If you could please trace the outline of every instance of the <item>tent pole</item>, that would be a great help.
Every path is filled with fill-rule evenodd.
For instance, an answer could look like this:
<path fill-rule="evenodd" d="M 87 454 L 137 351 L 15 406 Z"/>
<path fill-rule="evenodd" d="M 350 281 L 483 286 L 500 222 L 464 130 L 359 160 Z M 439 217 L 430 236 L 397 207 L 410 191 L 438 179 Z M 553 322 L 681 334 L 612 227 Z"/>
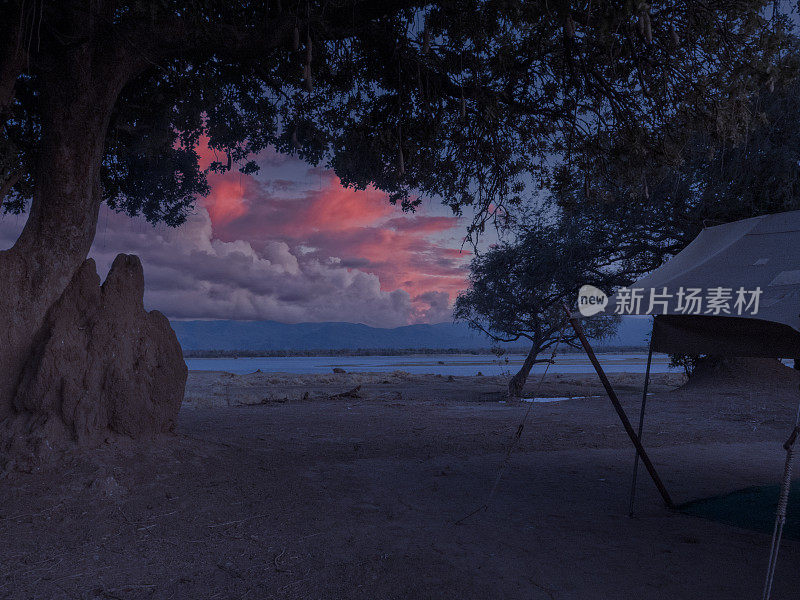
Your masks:
<path fill-rule="evenodd" d="M 640 442 L 642 438 L 645 411 L 650 377 L 652 356 L 653 350 L 652 333 L 651 333 L 644 384 L 643 389 L 641 406 L 640 411 L 637 436 Z M 636 486 L 638 471 L 639 455 L 637 451 L 635 454 L 630 493 L 629 516 L 632 517 L 634 512 L 634 506 L 636 490 Z"/>
<path fill-rule="evenodd" d="M 620 419 L 625 430 L 658 490 L 667 507 L 674 509 L 674 505 L 666 489 L 635 432 L 617 396 L 584 333 L 583 329 L 578 318 L 574 317 L 565 303 L 563 307 L 576 334 L 579 339 Z"/>

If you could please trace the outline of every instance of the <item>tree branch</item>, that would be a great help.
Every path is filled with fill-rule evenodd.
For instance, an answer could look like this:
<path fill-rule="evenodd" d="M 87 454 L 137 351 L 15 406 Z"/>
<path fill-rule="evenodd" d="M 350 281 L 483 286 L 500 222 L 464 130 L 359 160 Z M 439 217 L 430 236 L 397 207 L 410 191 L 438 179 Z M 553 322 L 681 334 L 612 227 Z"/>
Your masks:
<path fill-rule="evenodd" d="M 245 24 L 220 22 L 203 26 L 200 31 L 180 16 L 169 16 L 151 23 L 138 19 L 116 26 L 117 34 L 125 38 L 133 55 L 138 55 L 141 67 L 157 64 L 159 60 L 213 49 L 213 55 L 230 57 L 240 61 L 262 57 L 265 52 L 280 47 L 291 47 L 295 27 L 304 30 L 310 29 L 316 41 L 330 41 L 356 37 L 368 24 L 406 9 L 420 8 L 431 3 L 420 0 L 390 0 L 379 2 L 368 0 L 356 0 L 339 3 L 337 7 L 327 7 L 323 15 L 284 12 L 273 18 L 255 19 Z"/>
<path fill-rule="evenodd" d="M 477 320 L 470 319 L 469 323 L 472 327 L 479 330 L 489 337 L 493 340 L 499 342 L 508 343 L 518 341 L 520 337 L 524 337 L 528 338 L 528 336 L 524 334 L 518 334 L 509 338 L 503 338 L 497 335 L 492 333 L 481 325 Z"/>
<path fill-rule="evenodd" d="M 11 9 L 5 16 L 7 25 L 0 35 L 0 116 L 4 113 L 6 108 L 12 101 L 14 97 L 14 89 L 17 79 L 24 69 L 26 53 L 23 43 L 23 28 L 20 10 Z"/>

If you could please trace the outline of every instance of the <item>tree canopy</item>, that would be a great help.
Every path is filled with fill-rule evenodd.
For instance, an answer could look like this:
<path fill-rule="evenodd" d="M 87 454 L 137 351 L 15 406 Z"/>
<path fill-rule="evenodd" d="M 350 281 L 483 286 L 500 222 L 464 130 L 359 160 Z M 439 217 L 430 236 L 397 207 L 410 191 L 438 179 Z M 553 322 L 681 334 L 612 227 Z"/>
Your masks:
<path fill-rule="evenodd" d="M 552 346 L 566 321 L 562 303 L 574 300 L 581 286 L 587 284 L 603 289 L 610 289 L 626 282 L 625 275 L 609 265 L 603 248 L 604 238 L 583 229 L 573 220 L 549 220 L 536 216 L 527 218 L 515 226 L 515 236 L 491 247 L 474 258 L 471 264 L 468 289 L 458 296 L 455 306 L 455 316 L 500 342 L 509 342 L 526 339 L 534 343 L 540 351 Z M 609 323 L 598 319 L 587 322 L 594 338 L 609 331 Z M 568 334 L 563 339 L 571 344 L 574 340 Z"/>
<path fill-rule="evenodd" d="M 1 34 L 0 95 L 3 129 L 0 145 L 0 197 L 5 211 L 24 211 L 42 174 L 33 167 L 42 139 L 43 88 L 71 61 L 109 62 L 123 84 L 109 117 L 101 174 L 103 200 L 115 209 L 173 225 L 181 224 L 196 197 L 208 192 L 207 172 L 200 169 L 196 148 L 202 137 L 219 156 L 209 170 L 255 172 L 257 154 L 269 147 L 333 169 L 345 185 L 363 188 L 372 184 L 409 209 L 423 196 L 438 198 L 458 212 L 469 206 L 476 211 L 475 232 L 491 219 L 503 219 L 532 187 L 550 184 L 553 156 L 565 158 L 571 169 L 584 170 L 611 148 L 625 147 L 640 163 L 650 156 L 679 160 L 682 128 L 664 128 L 677 121 L 710 124 L 735 135 L 746 98 L 756 90 L 769 87 L 783 75 L 780 52 L 786 43 L 786 19 L 769 17 L 767 0 L 721 0 L 712 4 L 671 0 L 649 4 L 624 0 L 585 3 L 508 0 L 371 1 L 365 0 L 245 0 L 238 2 L 113 1 L 44 3 L 2 0 L 0 8 L 6 27 Z"/>
<path fill-rule="evenodd" d="M 632 180 L 623 172 L 627 164 L 623 161 L 610 168 L 599 166 L 590 172 L 591 184 L 587 187 L 576 181 L 561 180 L 553 188 L 554 212 L 581 225 L 595 237 L 610 261 L 631 280 L 655 268 L 689 244 L 704 227 L 771 213 L 800 209 L 800 79 L 794 79 L 771 90 L 765 89 L 751 97 L 748 109 L 750 117 L 739 139 L 725 143 L 700 128 L 689 133 L 683 161 L 677 165 L 653 163 Z M 796 53 L 786 60 L 798 60 Z"/>

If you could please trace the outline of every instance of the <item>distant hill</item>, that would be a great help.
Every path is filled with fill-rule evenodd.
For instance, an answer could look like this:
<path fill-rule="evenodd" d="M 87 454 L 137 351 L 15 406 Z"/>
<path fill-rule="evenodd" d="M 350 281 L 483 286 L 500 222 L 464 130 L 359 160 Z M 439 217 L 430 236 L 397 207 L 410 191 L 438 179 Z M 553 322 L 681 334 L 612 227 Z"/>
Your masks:
<path fill-rule="evenodd" d="M 171 321 L 184 351 L 220 350 L 225 351 L 284 351 L 424 348 L 429 349 L 457 349 L 470 350 L 488 348 L 493 344 L 487 337 L 472 330 L 462 323 L 447 323 L 412 325 L 394 328 L 376 328 L 354 323 L 334 322 L 289 324 L 272 321 L 239 321 L 227 320 L 181 321 Z M 598 342 L 603 346 L 628 347 L 641 347 L 646 345 L 646 337 L 650 330 L 650 319 L 626 318 L 623 322 L 615 339 Z M 525 343 L 514 343 L 513 347 L 523 347 Z"/>

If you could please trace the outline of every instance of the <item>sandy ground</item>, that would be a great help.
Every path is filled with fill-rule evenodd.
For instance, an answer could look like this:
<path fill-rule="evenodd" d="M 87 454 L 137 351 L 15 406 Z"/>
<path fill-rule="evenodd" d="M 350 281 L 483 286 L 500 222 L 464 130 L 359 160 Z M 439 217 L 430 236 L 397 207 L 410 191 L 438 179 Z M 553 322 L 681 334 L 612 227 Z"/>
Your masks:
<path fill-rule="evenodd" d="M 0 492 L 0 598 L 221 598 L 384 599 L 759 598 L 767 559 L 769 537 L 664 510 L 653 485 L 642 474 L 635 519 L 626 516 L 632 449 L 606 398 L 600 397 L 534 405 L 520 445 L 488 509 L 457 525 L 453 523 L 485 502 L 503 452 L 528 405 L 502 402 L 501 378 L 446 378 L 397 374 L 309 376 L 192 373 L 177 434 L 145 446 L 120 443 L 89 454 L 67 455 L 59 464 L 31 473 L 5 474 Z M 670 392 L 676 376 L 658 376 L 649 402 L 645 441 L 676 502 L 777 481 L 784 461 L 780 445 L 793 422 L 796 400 L 785 390 L 768 389 L 733 395 Z M 781 550 L 774 598 L 794 597 L 800 583 L 800 543 L 787 541 Z M 600 389 L 591 377 L 551 377 L 541 396 L 599 395 Z M 613 377 L 631 417 L 637 415 L 641 376 Z M 351 397 L 335 396 L 362 385 Z"/>

